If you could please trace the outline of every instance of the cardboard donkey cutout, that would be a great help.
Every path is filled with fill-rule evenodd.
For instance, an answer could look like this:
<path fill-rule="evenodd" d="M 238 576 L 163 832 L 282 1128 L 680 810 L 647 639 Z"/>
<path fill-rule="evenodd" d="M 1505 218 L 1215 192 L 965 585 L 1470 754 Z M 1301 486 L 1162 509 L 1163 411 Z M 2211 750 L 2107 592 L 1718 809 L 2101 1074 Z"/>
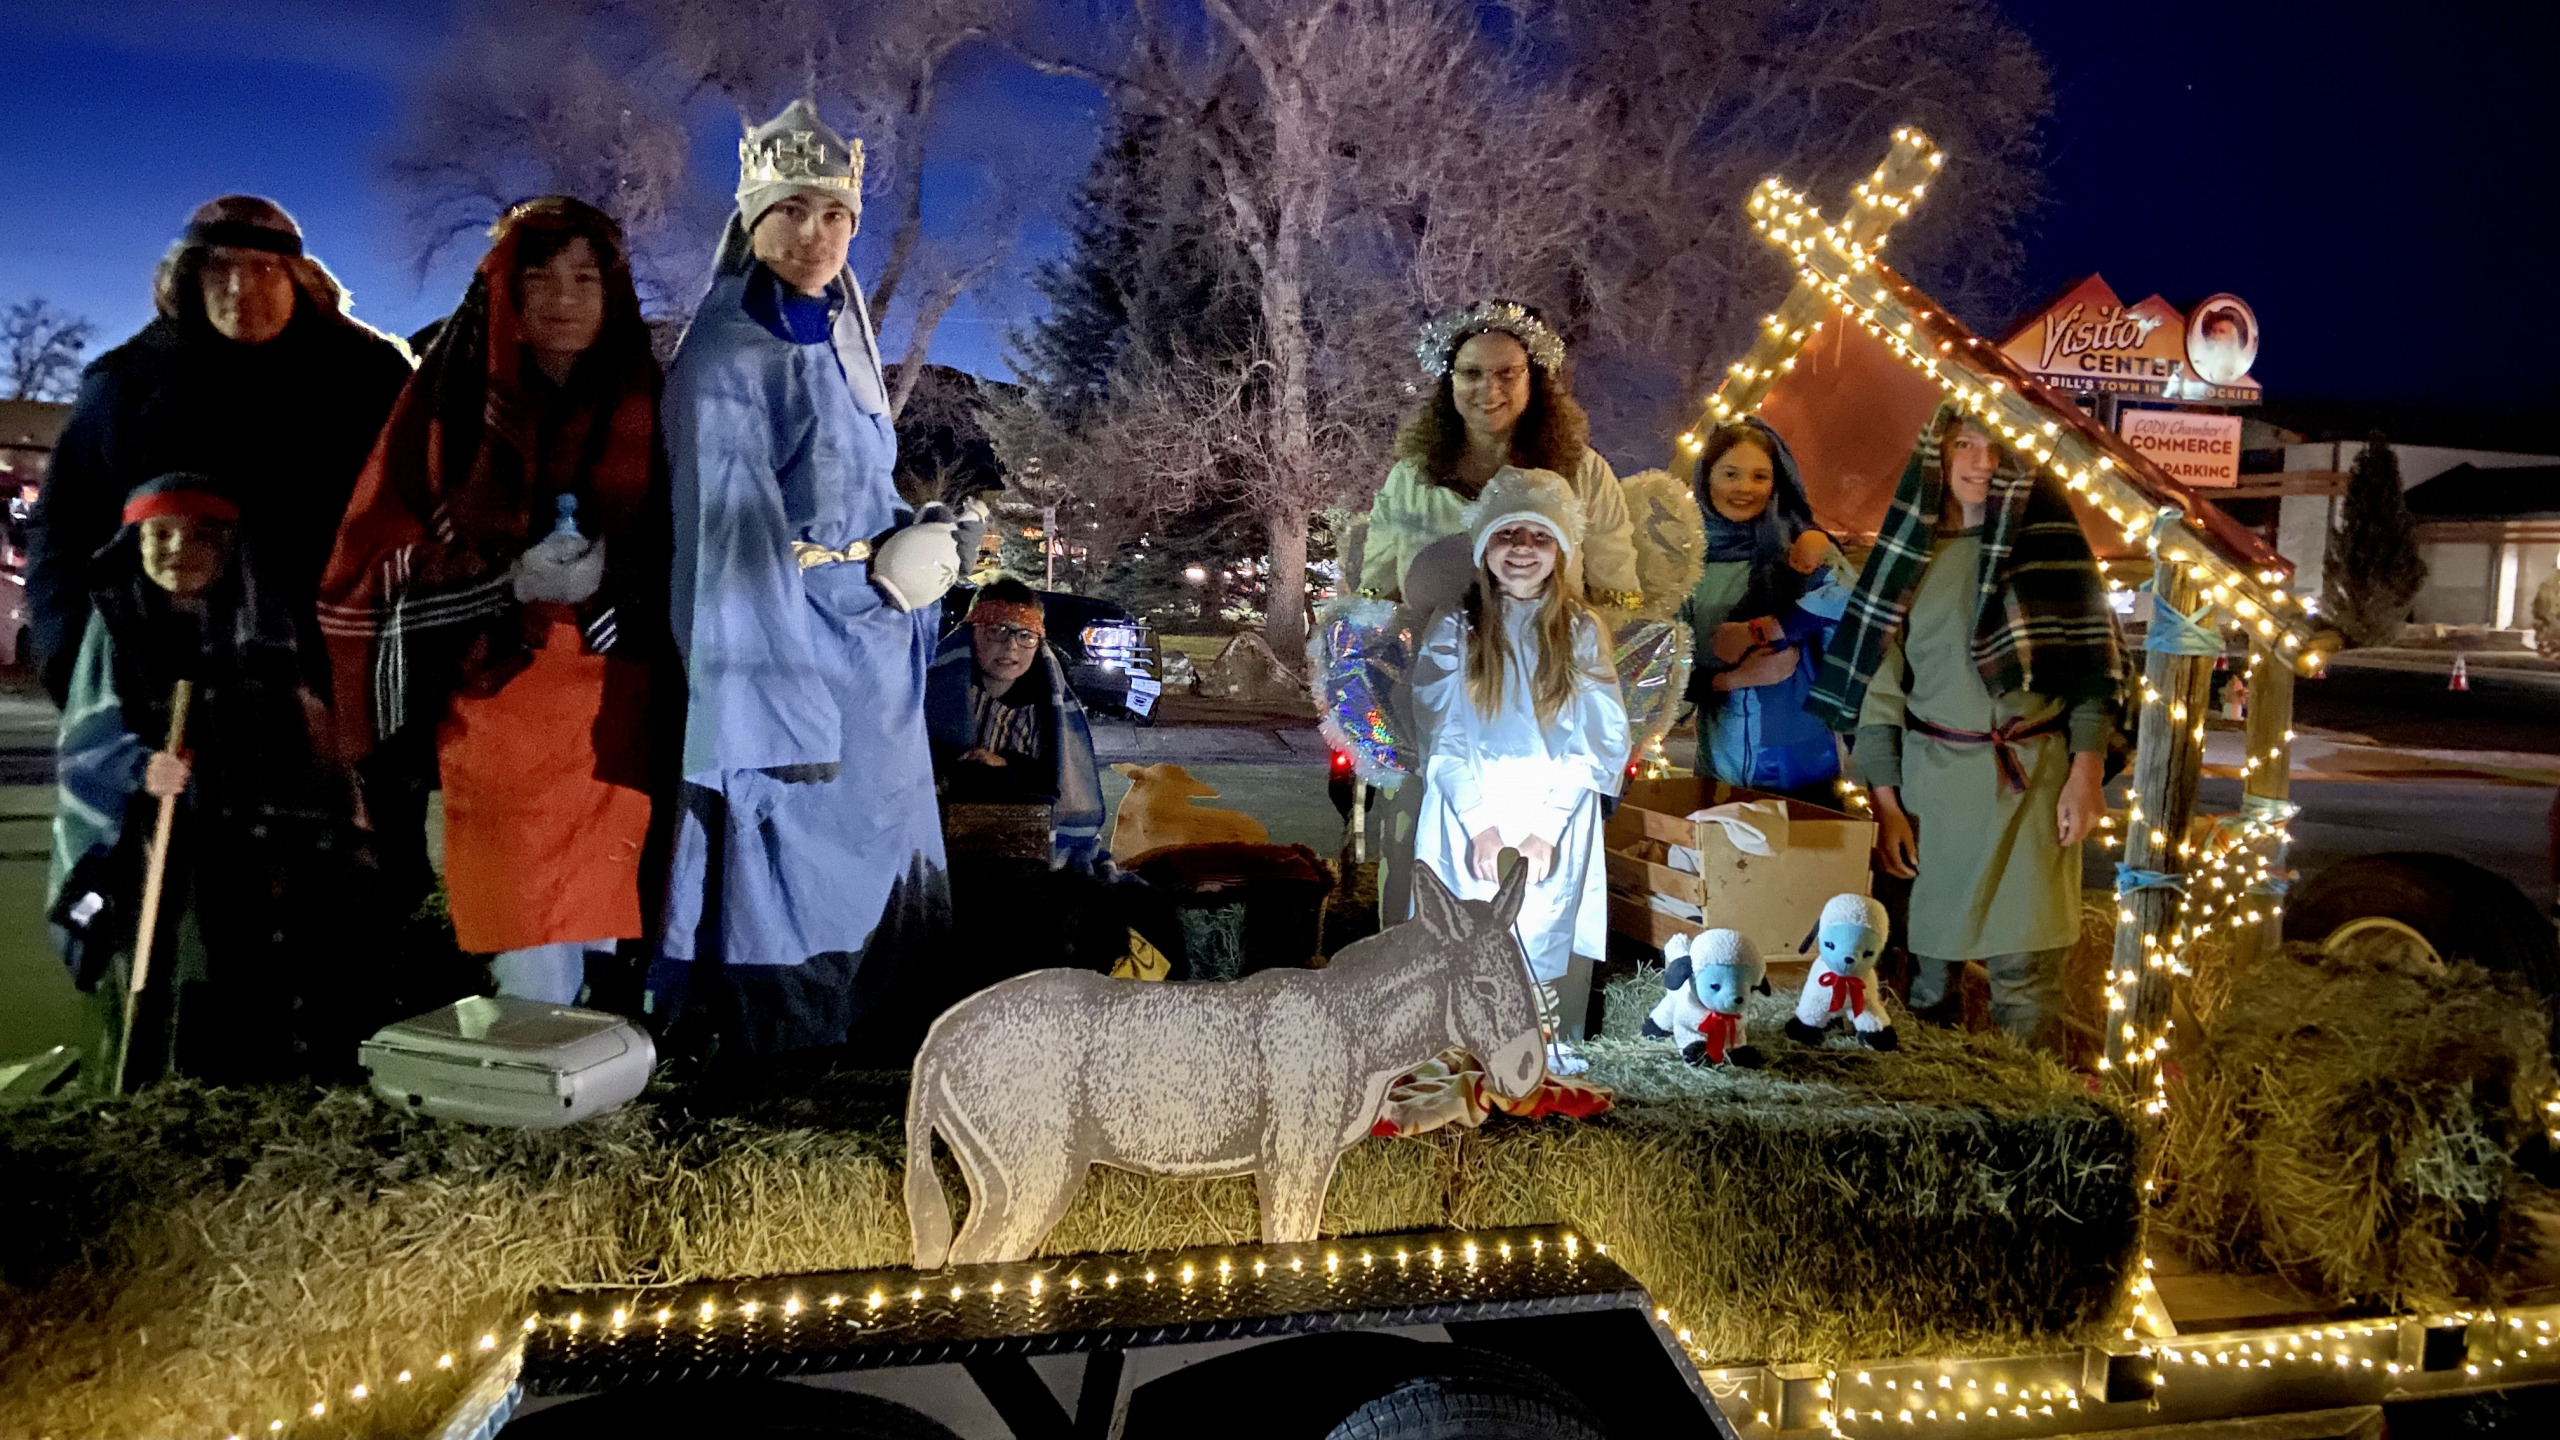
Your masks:
<path fill-rule="evenodd" d="M 1344 948 L 1324 970 L 1272 969 L 1239 981 L 1148 984 L 1071 970 L 1044 970 L 1002 982 L 955 1005 L 936 1020 L 917 1060 L 908 1103 L 906 1200 L 918 1269 L 1031 1257 L 1069 1206 L 1092 1163 L 1180 1177 L 1256 1176 L 1264 1243 L 1316 1239 L 1326 1190 L 1341 1152 L 1367 1136 L 1393 1080 L 1455 1044 L 1481 1060 L 1489 1087 L 1507 1098 L 1528 1096 L 1546 1075 L 1537 993 L 1513 927 L 1525 888 L 1525 867 L 1515 867 L 1491 903 L 1460 901 L 1428 870 L 1417 871 L 1415 918 Z M 959 1162 L 972 1202 L 957 1241 L 930 1147 L 938 1132 Z"/>

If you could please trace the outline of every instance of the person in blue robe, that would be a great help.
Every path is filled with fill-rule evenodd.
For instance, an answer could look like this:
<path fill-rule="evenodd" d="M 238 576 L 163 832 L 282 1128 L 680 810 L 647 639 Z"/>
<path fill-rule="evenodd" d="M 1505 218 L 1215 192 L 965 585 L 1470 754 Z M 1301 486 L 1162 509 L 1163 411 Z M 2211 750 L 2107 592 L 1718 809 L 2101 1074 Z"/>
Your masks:
<path fill-rule="evenodd" d="M 949 919 L 944 857 L 924 715 L 925 672 L 937 640 L 940 596 L 960 572 L 954 525 L 905 506 L 891 482 L 897 444 L 874 334 L 845 252 L 858 219 L 862 158 L 801 100 L 742 141 L 738 208 L 726 225 L 712 283 L 669 369 L 662 408 L 675 520 L 671 617 L 688 676 L 682 778 L 659 958 L 650 975 L 648 1007 L 668 1025 L 710 1035 L 715 1051 L 758 1057 L 850 1044 L 866 1063 L 896 1063 L 932 1017 L 913 1013 L 919 977 Z"/>

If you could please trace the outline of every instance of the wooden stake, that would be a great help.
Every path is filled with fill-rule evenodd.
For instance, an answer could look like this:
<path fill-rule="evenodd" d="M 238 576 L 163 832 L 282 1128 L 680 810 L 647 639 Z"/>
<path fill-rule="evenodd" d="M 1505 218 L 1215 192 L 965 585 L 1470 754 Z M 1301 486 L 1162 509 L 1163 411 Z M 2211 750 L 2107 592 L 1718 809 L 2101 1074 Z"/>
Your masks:
<path fill-rule="evenodd" d="M 2254 649 L 2256 663 L 2247 677 L 2249 703 L 2246 731 L 2247 758 L 2256 762 L 2243 777 L 2244 815 L 2254 801 L 2264 805 L 2283 805 L 2289 801 L 2289 773 L 2295 674 L 2289 662 L 2271 646 Z M 2261 922 L 2237 930 L 2234 960 L 2244 966 L 2267 954 L 2275 953 L 2281 947 L 2283 895 L 2272 894 L 2261 897 Z M 2283 875 L 2290 847 L 2280 838 L 2270 841 L 2268 860 L 2272 874 Z"/>
<path fill-rule="evenodd" d="M 2194 848 L 2188 832 L 2200 779 L 2203 733 L 2213 657 L 2144 651 L 2148 692 L 2142 710 L 2124 862 L 2128 869 L 2157 872 L 2182 880 Z M 2106 1014 L 2105 1051 L 2109 1072 L 2120 1083 L 2140 1082 L 2140 1094 L 2149 1096 L 2150 1041 L 2161 1031 L 2170 999 L 2167 937 L 2178 918 L 2183 896 L 2177 888 L 2143 888 L 2120 897 L 2110 993 L 2124 997 L 2125 1009 Z M 2199 587 L 2180 567 L 2163 559 L 2155 569 L 2153 604 L 2189 614 L 2197 604 Z"/>
<path fill-rule="evenodd" d="M 148 854 L 128 992 L 124 1003 L 123 1034 L 117 1053 L 113 1092 L 123 1094 L 130 1052 L 134 1040 L 140 998 L 147 983 L 151 956 L 155 947 L 166 864 L 171 843 L 178 795 L 160 796 L 154 836 Z M 171 716 L 165 751 L 174 755 L 182 752 L 192 695 L 192 682 L 182 679 L 175 682 L 171 699 Z"/>

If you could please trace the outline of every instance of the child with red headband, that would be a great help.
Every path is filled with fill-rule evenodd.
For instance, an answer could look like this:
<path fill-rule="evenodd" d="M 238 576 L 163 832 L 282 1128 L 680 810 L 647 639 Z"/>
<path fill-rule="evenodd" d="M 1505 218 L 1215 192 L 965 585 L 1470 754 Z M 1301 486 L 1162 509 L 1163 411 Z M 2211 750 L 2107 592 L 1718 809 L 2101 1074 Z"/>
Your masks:
<path fill-rule="evenodd" d="M 146 857 L 160 799 L 178 800 L 154 950 L 125 1069 L 130 1083 L 177 1072 L 220 1084 L 351 1073 L 359 1038 L 375 1019 L 363 978 L 379 966 L 383 935 L 365 901 L 375 891 L 344 768 L 331 761 L 320 652 L 284 600 L 262 585 L 237 502 L 205 476 L 173 473 L 135 490 L 122 511 L 123 526 L 92 563 L 91 609 L 62 718 L 49 916 L 83 989 L 129 963 Z M 178 682 L 189 685 L 184 741 L 166 748 Z"/>

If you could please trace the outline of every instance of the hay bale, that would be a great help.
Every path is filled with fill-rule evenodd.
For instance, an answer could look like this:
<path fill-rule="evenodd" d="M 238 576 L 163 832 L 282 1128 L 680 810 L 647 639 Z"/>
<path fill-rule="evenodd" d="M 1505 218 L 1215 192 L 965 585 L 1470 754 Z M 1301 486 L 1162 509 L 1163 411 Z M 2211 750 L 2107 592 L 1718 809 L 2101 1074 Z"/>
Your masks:
<path fill-rule="evenodd" d="M 1597 1122 L 1538 1134 L 1544 1153 L 1530 1192 L 1551 1198 L 1568 1218 L 1604 1238 L 1711 1355 L 1736 1359 L 1986 1353 L 2091 1336 L 2106 1324 L 2139 1248 L 2139 1139 L 2129 1115 L 2058 1063 L 1997 1032 L 1969 1033 L 1905 1024 L 1899 1053 L 1873 1054 L 1842 1035 L 1813 1050 L 1782 1038 L 1794 991 L 1751 1000 L 1747 1021 L 1770 1063 L 1763 1071 L 1690 1067 L 1664 1042 L 1631 1038 L 1659 990 L 1659 971 L 1644 969 L 1608 987 L 1608 1036 L 1588 1043 L 1595 1078 L 1619 1091 L 1618 1108 Z M 1523 1223 L 1519 1211 L 1469 1222 Z"/>
<path fill-rule="evenodd" d="M 416 1434 L 455 1397 L 477 1336 L 512 1324 L 529 1292 L 547 1285 L 662 1282 L 903 1263 L 909 1245 L 901 1200 L 903 1074 L 831 1076 L 794 1095 L 740 1105 L 659 1086 L 641 1103 L 562 1132 L 519 1132 L 439 1125 L 392 1112 L 359 1091 L 210 1091 L 175 1083 L 123 1101 L 49 1104 L 0 1113 L 0 1171 L 11 1175 L 0 1239 L 0 1434 L 92 1435 L 264 1433 L 271 1418 L 312 1434 Z M 2104 1322 L 2133 1254 L 2137 1209 L 2132 1126 L 2061 1070 L 1996 1036 L 1921 1035 L 1900 1056 L 1770 1045 L 1776 1064 L 1761 1074 L 1697 1071 L 1654 1042 L 1592 1041 L 1594 1078 L 1619 1090 L 1620 1109 L 1591 1123 L 1498 1121 L 1484 1130 L 1365 1142 L 1346 1156 L 1326 1200 L 1327 1233 L 1378 1233 L 1437 1226 L 1572 1222 L 1611 1246 L 1710 1355 L 1738 1358 L 1981 1352 L 2084 1338 Z M 1164 1180 L 1099 1168 L 1049 1243 L 1053 1253 L 1251 1241 L 1258 1225 L 1249 1182 Z M 1612 1013 L 1641 1016 L 1631 995 Z"/>
<path fill-rule="evenodd" d="M 2338 1301 L 2435 1308 L 2492 1296 L 2497 1266 L 2524 1229 L 2519 1201 L 2535 1191 L 2511 1158 L 2539 1129 L 2539 1108 L 2554 1086 L 2544 1016 L 2523 981 L 2466 964 L 2437 967 L 2374 947 L 2333 955 L 2299 944 L 2227 979 L 2227 996 L 2173 1092 L 2167 1141 L 2170 1186 L 2157 1222 L 2198 1264 L 2237 1271 L 2272 1270 Z"/>

